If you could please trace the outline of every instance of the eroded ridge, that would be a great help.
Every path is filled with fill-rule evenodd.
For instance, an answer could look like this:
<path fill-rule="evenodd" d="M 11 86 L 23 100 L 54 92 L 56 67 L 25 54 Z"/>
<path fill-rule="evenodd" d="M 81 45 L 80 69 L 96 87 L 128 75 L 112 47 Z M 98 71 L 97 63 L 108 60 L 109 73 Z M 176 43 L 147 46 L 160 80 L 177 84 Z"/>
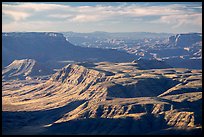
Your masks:
<path fill-rule="evenodd" d="M 155 130 L 155 134 L 184 130 L 193 131 L 202 129 L 202 83 L 202 70 L 192 70 L 180 68 L 152 69 L 141 69 L 136 61 L 128 63 L 111 63 L 107 62 L 93 63 L 86 63 L 70 64 L 64 67 L 54 74 L 47 80 L 40 80 L 36 79 L 30 80 L 24 80 L 4 81 L 2 86 L 3 112 L 3 121 L 5 124 L 4 128 L 5 134 L 15 134 L 27 129 L 24 133 L 33 134 L 76 134 L 78 133 L 89 134 L 150 134 Z M 85 123 L 80 125 L 80 129 L 76 127 L 81 123 Z M 16 128 L 11 128 L 14 123 Z M 39 130 L 33 131 L 32 127 Z M 84 132 L 76 132 L 80 130 Z M 121 128 L 125 130 L 120 131 Z"/>

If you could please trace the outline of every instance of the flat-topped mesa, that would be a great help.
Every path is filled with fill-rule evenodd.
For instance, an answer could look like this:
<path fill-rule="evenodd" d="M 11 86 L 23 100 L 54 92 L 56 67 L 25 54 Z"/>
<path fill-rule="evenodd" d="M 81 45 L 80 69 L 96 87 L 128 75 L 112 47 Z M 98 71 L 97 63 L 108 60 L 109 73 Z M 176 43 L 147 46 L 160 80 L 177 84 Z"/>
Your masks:
<path fill-rule="evenodd" d="M 202 33 L 188 33 L 184 34 L 179 34 L 169 37 L 169 44 L 172 45 L 179 47 L 189 47 L 198 42 L 202 41 Z"/>
<path fill-rule="evenodd" d="M 69 60 L 78 62 L 87 61 L 91 61 L 98 62 L 102 61 L 119 62 L 125 62 L 133 60 L 135 56 L 122 51 L 119 51 L 115 49 L 108 49 L 92 48 L 88 48 L 77 46 L 75 46 L 69 42 L 63 34 L 50 32 L 18 32 L 14 33 L 2 33 L 2 59 L 3 57 L 2 64 L 4 66 L 6 66 L 16 59 L 29 58 L 35 59 L 37 61 L 45 63 L 50 62 L 56 65 L 58 61 Z"/>
<path fill-rule="evenodd" d="M 96 83 L 104 80 L 106 75 L 105 73 L 92 69 L 87 68 L 83 66 L 76 64 L 70 64 L 64 67 L 53 75 L 50 79 L 51 81 L 55 81 L 64 83 L 68 83 L 72 84 L 77 85 L 81 83 L 86 82 L 84 83 L 92 82 Z"/>
<path fill-rule="evenodd" d="M 66 38 L 62 35 L 64 34 L 52 32 L 13 32 L 11 33 L 2 33 L 2 36 L 7 37 L 15 37 L 13 38 L 24 37 L 28 38 L 39 37 L 37 38 L 42 37 L 60 37 L 65 39 Z"/>

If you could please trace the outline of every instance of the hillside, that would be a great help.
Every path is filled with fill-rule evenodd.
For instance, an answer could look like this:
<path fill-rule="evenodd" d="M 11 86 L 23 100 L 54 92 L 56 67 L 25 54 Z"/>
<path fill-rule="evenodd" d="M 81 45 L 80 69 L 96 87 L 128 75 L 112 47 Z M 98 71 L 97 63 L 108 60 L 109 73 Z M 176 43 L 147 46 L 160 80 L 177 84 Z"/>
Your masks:
<path fill-rule="evenodd" d="M 2 78 L 3 80 L 16 79 L 24 79 L 39 76 L 45 76 L 54 73 L 51 69 L 42 64 L 39 63 L 32 59 L 23 59 L 21 60 L 15 60 L 10 64 L 4 68 L 3 67 L 2 74 Z"/>
<path fill-rule="evenodd" d="M 69 64 L 51 76 L 50 80 L 38 81 L 30 81 L 31 85 L 11 87 L 20 81 L 3 82 L 3 90 L 2 94 L 3 106 L 3 134 L 167 134 L 171 133 L 190 134 L 201 134 L 202 124 L 202 70 L 194 70 L 178 68 L 152 69 L 141 69 L 139 62 L 136 61 L 127 63 L 111 63 L 109 62 Z"/>

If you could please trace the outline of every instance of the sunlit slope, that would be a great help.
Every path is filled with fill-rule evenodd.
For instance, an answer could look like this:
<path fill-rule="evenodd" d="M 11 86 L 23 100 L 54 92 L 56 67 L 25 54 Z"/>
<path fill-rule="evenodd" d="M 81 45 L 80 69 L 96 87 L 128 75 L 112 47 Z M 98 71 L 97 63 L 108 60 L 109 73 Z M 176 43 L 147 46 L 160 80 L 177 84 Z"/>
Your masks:
<path fill-rule="evenodd" d="M 50 75 L 51 74 L 55 72 L 51 70 L 51 69 L 44 65 L 40 63 L 39 64 L 36 60 L 30 59 L 24 59 L 20 60 L 15 60 L 10 64 L 4 68 L 3 67 L 2 73 L 2 77 L 4 80 L 15 79 L 25 79 L 29 77 L 42 76 Z"/>
<path fill-rule="evenodd" d="M 22 123 L 26 123 L 32 127 L 41 127 L 39 134 L 123 134 L 135 134 L 144 134 L 156 131 L 167 132 L 163 129 L 172 128 L 182 128 L 182 130 L 190 129 L 201 129 L 202 113 L 201 114 L 202 105 L 202 70 L 192 70 L 179 68 L 157 69 L 141 69 L 139 63 L 135 61 L 131 63 L 111 63 L 107 62 L 93 63 L 83 63 L 68 65 L 57 72 L 48 80 L 34 85 L 28 85 L 16 88 L 6 88 L 3 92 L 3 105 L 2 107 L 6 114 L 3 120 L 8 124 L 7 128 L 10 126 L 8 122 L 9 118 L 15 118 L 16 114 L 21 116 L 21 122 L 13 122 L 18 125 L 20 130 L 25 128 Z M 119 129 L 130 127 L 127 131 Z M 34 121 L 29 124 L 25 121 Z M 35 132 L 29 133 L 34 135 Z M 78 124 L 81 128 L 77 128 Z M 9 129 L 13 132 L 17 131 Z M 80 125 L 81 122 L 85 124 Z"/>

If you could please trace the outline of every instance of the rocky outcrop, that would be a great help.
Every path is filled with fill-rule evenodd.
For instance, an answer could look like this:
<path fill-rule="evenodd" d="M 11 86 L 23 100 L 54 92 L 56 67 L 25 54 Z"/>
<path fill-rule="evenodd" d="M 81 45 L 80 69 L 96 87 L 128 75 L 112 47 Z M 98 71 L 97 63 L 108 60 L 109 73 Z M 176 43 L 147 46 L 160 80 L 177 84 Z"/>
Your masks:
<path fill-rule="evenodd" d="M 10 88 L 7 86 L 2 93 L 3 111 L 3 121 L 7 125 L 4 129 L 5 134 L 20 132 L 27 128 L 26 132 L 30 134 L 75 134 L 79 133 L 84 134 L 146 134 L 153 132 L 159 133 L 169 128 L 182 128 L 190 130 L 197 128 L 202 128 L 201 123 L 202 119 L 201 115 L 202 97 L 202 89 L 200 83 L 202 72 L 201 70 L 175 69 L 176 68 L 160 69 L 151 69 L 143 70 L 138 66 L 139 62 L 135 61 L 131 63 L 111 63 L 107 62 L 93 63 L 86 63 L 70 64 L 64 67 L 57 72 L 48 80 L 38 84 L 29 86 Z M 185 91 L 184 87 L 198 89 L 195 91 L 193 90 Z M 12 129 L 10 125 L 14 122 L 18 129 Z M 15 119 L 19 117 L 19 121 L 14 120 L 10 121 L 8 117 Z M 36 127 L 38 132 L 32 131 L 32 127 Z"/>
<path fill-rule="evenodd" d="M 189 33 L 185 34 L 178 34 L 174 36 L 169 37 L 169 44 L 172 45 L 176 46 L 177 47 L 189 47 L 193 46 L 193 44 L 197 43 L 201 41 L 202 41 L 202 34 L 200 33 Z"/>
<path fill-rule="evenodd" d="M 4 68 L 3 67 L 2 74 L 2 78 L 6 80 L 13 79 L 22 79 L 31 78 L 37 76 L 45 76 L 53 73 L 53 71 L 49 68 L 45 66 L 44 65 L 39 63 L 32 59 L 24 59 L 20 60 L 15 60 L 9 65 Z"/>

